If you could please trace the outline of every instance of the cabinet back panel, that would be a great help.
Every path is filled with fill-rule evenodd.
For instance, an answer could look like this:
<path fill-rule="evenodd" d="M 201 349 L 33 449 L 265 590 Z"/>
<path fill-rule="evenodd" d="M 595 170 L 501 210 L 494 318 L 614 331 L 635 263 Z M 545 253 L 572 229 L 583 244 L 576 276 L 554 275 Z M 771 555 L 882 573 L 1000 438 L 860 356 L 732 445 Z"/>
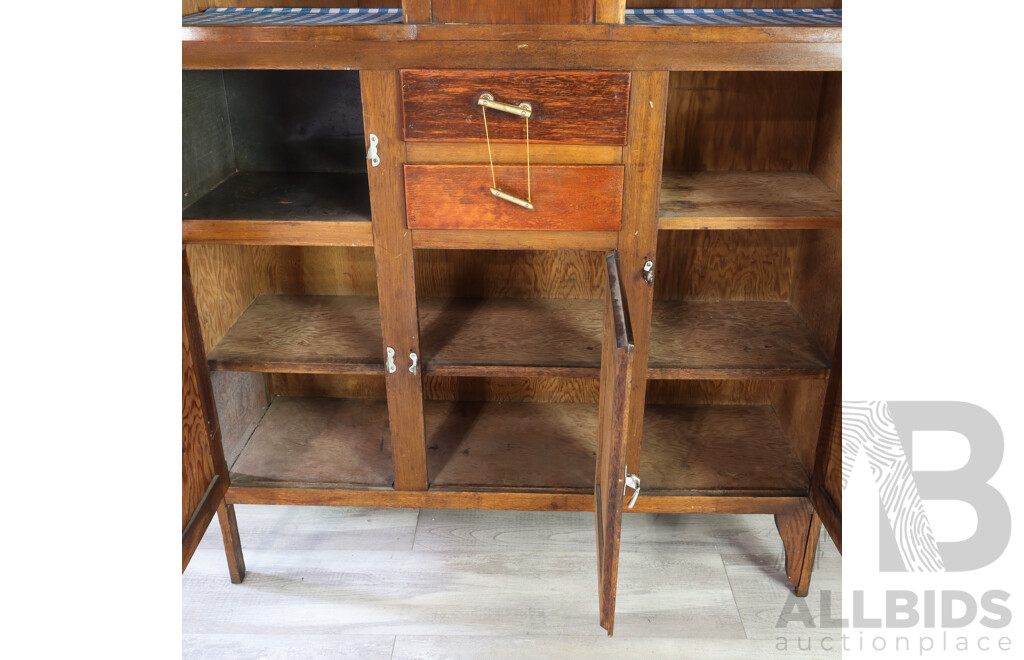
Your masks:
<path fill-rule="evenodd" d="M 528 251 L 506 250 L 481 251 L 459 250 L 418 250 L 415 254 L 417 294 L 422 297 L 468 297 L 597 299 L 603 295 L 604 257 L 602 252 L 568 251 Z"/>
<path fill-rule="evenodd" d="M 373 248 L 266 246 L 215 245 L 187 245 L 187 251 L 205 348 L 208 353 L 259 294 L 288 294 L 377 296 L 377 285 Z"/>
<path fill-rule="evenodd" d="M 781 301 L 790 299 L 792 277 L 800 241 L 800 230 L 738 230 L 734 231 L 659 231 L 654 298 L 662 300 L 748 300 Z"/>
<path fill-rule="evenodd" d="M 672 72 L 670 77 L 664 153 L 664 169 L 684 171 L 722 171 L 805 170 L 809 168 L 824 74 L 812 72 Z"/>
<path fill-rule="evenodd" d="M 362 110 L 358 71 L 247 71 L 223 71 L 237 167 L 244 171 L 301 171 L 324 172 L 365 171 L 365 153 L 363 137 Z"/>

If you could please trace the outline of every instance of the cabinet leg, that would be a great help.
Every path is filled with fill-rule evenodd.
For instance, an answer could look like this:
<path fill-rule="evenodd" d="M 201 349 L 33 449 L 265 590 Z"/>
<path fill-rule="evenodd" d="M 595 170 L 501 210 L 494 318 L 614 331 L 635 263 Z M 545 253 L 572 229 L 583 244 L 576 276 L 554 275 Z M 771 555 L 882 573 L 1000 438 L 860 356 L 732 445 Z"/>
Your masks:
<path fill-rule="evenodd" d="M 245 567 L 237 523 L 233 506 L 222 501 L 217 510 L 219 523 L 221 528 L 231 582 L 237 584 L 242 582 L 245 576 Z"/>
<path fill-rule="evenodd" d="M 809 503 L 802 503 L 788 512 L 775 514 L 776 525 L 784 544 L 787 577 L 793 585 L 796 596 L 803 597 L 807 595 L 819 537 L 822 524 L 820 519 Z"/>

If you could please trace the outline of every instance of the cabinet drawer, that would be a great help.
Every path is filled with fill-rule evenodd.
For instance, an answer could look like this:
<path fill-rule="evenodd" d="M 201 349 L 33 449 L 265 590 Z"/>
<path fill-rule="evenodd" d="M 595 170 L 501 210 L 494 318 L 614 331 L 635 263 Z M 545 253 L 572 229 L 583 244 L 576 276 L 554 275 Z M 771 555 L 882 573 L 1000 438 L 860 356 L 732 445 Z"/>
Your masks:
<path fill-rule="evenodd" d="M 551 230 L 618 231 L 621 225 L 623 167 L 619 165 L 603 166 L 535 166 L 531 168 L 531 194 L 534 210 L 525 209 L 491 195 L 491 173 L 489 165 L 407 165 L 404 169 L 408 226 L 412 229 Z M 495 177 L 503 191 L 527 199 L 526 170 L 521 166 L 494 166 Z"/>
<path fill-rule="evenodd" d="M 411 141 L 485 142 L 485 135 L 481 107 L 477 102 L 482 93 L 490 93 L 496 101 L 513 105 L 528 101 L 533 108 L 529 123 L 530 143 L 549 143 L 621 146 L 626 144 L 630 74 L 626 72 L 550 71 L 424 70 L 402 70 L 401 77 L 404 140 Z M 491 142 L 525 142 L 525 123 L 522 118 L 499 111 L 489 111 L 486 116 Z"/>

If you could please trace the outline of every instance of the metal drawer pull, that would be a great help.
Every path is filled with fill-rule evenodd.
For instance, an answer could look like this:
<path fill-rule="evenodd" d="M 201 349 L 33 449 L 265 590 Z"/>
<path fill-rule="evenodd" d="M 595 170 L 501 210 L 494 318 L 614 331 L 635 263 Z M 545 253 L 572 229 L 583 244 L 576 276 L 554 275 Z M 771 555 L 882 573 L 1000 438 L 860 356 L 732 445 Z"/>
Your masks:
<path fill-rule="evenodd" d="M 529 210 L 534 210 L 534 207 L 531 202 L 522 199 L 506 193 L 492 186 L 489 191 L 495 196 L 501 199 L 511 202 Z"/>
<path fill-rule="evenodd" d="M 524 101 L 516 106 L 495 101 L 492 94 L 485 92 L 478 97 L 477 102 L 481 107 L 492 180 L 490 191 L 494 196 L 517 205 L 528 210 L 535 210 L 532 201 L 530 164 L 529 143 L 529 120 L 532 114 L 532 105 Z M 486 112 L 487 107 L 525 118 L 527 191 L 527 199 L 524 200 L 520 197 L 504 192 L 497 186 L 493 163 L 493 157 L 490 144 Z"/>
<path fill-rule="evenodd" d="M 518 105 L 513 105 L 495 101 L 493 95 L 486 92 L 481 94 L 478 100 L 478 104 L 487 108 L 501 111 L 525 118 L 529 118 L 532 113 L 532 106 L 525 102 Z"/>

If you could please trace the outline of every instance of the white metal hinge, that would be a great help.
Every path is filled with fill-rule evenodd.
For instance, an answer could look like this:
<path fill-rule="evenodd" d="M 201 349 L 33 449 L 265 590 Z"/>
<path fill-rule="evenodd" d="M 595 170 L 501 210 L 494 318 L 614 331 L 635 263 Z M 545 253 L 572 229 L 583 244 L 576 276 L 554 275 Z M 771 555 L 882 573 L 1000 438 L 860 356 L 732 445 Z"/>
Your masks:
<path fill-rule="evenodd" d="M 366 158 L 371 164 L 374 168 L 380 164 L 380 158 L 377 149 L 377 145 L 379 141 L 378 137 L 374 134 L 371 133 L 369 137 L 370 139 L 370 145 L 367 153 Z"/>
<path fill-rule="evenodd" d="M 386 358 L 386 369 L 388 373 L 395 373 L 397 368 L 394 363 L 395 351 L 393 347 L 387 347 L 386 350 L 387 357 Z"/>

